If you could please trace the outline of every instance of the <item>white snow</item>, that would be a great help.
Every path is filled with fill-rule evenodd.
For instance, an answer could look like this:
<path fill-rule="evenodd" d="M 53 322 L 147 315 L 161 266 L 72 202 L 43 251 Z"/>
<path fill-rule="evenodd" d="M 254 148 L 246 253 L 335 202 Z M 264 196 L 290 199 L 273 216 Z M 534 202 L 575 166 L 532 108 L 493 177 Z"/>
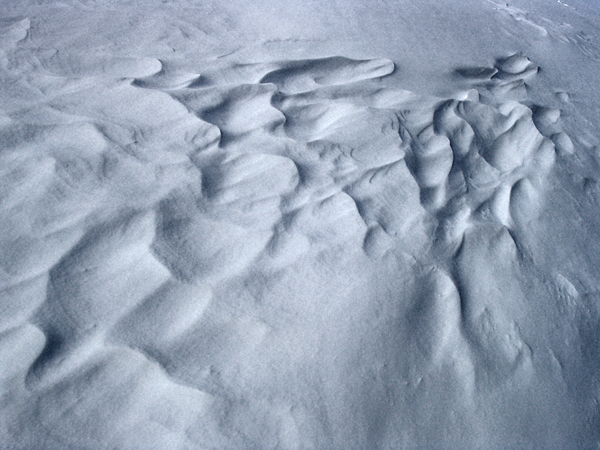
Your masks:
<path fill-rule="evenodd" d="M 63 449 L 551 449 L 599 448 L 600 438 L 600 10 L 598 0 L 465 0 L 461 1 L 307 0 L 4 0 L 0 8 L 0 450 Z"/>

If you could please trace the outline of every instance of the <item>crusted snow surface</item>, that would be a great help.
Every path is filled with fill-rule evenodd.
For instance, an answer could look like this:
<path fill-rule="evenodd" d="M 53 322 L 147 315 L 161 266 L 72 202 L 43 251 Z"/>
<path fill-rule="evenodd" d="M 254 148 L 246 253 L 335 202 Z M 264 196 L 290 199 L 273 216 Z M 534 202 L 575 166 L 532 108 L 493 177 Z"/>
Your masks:
<path fill-rule="evenodd" d="M 0 449 L 312 449 L 597 448 L 600 444 L 600 151 L 597 77 L 600 54 L 600 20 L 594 2 L 515 1 L 415 2 L 244 2 L 67 0 L 59 2 L 2 2 L 0 13 Z"/>

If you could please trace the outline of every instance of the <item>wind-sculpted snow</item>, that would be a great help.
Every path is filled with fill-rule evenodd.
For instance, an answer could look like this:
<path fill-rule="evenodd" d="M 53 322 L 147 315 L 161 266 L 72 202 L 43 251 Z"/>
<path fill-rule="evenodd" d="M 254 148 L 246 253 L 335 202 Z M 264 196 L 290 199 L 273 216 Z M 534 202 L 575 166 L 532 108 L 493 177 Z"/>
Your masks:
<path fill-rule="evenodd" d="M 527 295 L 535 288 L 527 277 L 533 272 L 523 236 L 542 211 L 557 156 L 568 158 L 576 151 L 572 140 L 561 127 L 559 110 L 530 102 L 526 85 L 539 68 L 522 53 L 498 59 L 491 67 L 461 67 L 454 73 L 469 87 L 452 98 L 441 98 L 380 83 L 396 66 L 388 59 L 356 60 L 339 56 L 317 59 L 287 59 L 248 64 L 209 59 L 190 73 L 167 61 L 144 57 L 70 59 L 58 53 L 35 64 L 37 77 L 20 78 L 27 101 L 2 104 L 1 138 L 0 345 L 2 388 L 1 440 L 10 448 L 150 449 L 251 448 L 508 448 L 528 435 L 507 416 L 494 416 L 496 406 L 527 416 L 534 427 L 541 427 L 553 404 L 539 401 L 536 413 L 521 401 L 547 377 L 524 328 L 537 320 Z M 28 36 L 28 19 L 2 28 L 0 42 L 7 53 Z M 577 289 L 564 277 L 557 279 L 566 298 L 578 297 Z M 15 75 L 2 53 L 3 77 Z M 554 380 L 544 380 L 544 389 L 552 390 Z"/>

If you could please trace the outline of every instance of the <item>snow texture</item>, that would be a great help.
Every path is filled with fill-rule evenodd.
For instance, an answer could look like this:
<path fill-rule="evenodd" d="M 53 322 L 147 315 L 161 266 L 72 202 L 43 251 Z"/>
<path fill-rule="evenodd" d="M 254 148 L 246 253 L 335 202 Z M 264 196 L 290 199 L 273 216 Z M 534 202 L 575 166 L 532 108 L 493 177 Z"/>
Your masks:
<path fill-rule="evenodd" d="M 189 449 L 596 449 L 600 447 L 600 84 L 600 4 L 594 0 L 355 1 L 69 0 L 5 0 L 0 9 L 0 450 Z"/>

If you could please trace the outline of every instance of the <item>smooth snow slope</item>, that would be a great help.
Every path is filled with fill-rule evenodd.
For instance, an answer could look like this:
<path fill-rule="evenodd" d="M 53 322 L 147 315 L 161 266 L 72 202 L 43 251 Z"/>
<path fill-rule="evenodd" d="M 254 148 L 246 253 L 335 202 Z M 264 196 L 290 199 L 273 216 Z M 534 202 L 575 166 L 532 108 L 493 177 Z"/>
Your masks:
<path fill-rule="evenodd" d="M 0 6 L 0 449 L 587 449 L 600 448 L 600 82 L 600 4 L 592 0 L 444 1 L 132 1 L 6 1 Z"/>

